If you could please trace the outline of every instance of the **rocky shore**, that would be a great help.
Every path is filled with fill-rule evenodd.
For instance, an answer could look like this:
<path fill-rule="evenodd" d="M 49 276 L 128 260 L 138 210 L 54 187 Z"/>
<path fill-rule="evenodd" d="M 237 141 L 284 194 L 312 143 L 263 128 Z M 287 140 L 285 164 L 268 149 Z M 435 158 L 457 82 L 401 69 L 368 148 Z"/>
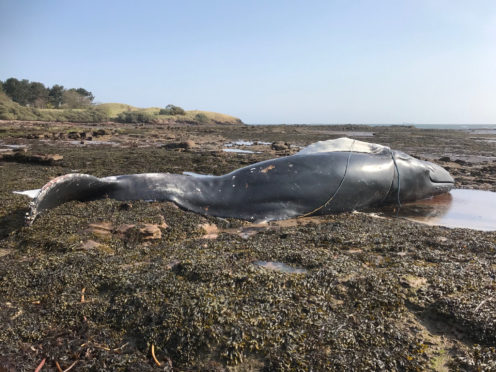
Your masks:
<path fill-rule="evenodd" d="M 327 126 L 239 126 L 84 124 L 2 121 L 0 129 L 0 371 L 32 371 L 45 360 L 43 370 L 138 370 L 201 370 L 220 371 L 281 370 L 437 370 L 496 371 L 496 232 L 427 226 L 397 218 L 376 218 L 362 212 L 294 220 L 255 226 L 240 220 L 205 217 L 179 209 L 171 203 L 121 202 L 108 199 L 84 203 L 71 202 L 49 211 L 28 228 L 24 223 L 30 200 L 11 191 L 38 188 L 54 177 L 75 172 L 99 176 L 151 172 L 222 174 L 258 161 L 292 154 L 312 142 L 345 136 L 385 145 L 442 165 L 455 177 L 456 187 L 496 191 L 496 134 L 472 131 L 424 130 L 411 127 Z M 282 263 L 290 269 L 280 271 Z"/>

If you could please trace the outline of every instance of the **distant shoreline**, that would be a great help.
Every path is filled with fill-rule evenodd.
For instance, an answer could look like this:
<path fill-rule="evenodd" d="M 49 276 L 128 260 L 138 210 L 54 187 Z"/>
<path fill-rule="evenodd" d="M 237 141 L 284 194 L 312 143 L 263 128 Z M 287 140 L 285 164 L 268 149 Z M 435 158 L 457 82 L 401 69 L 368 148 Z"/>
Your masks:
<path fill-rule="evenodd" d="M 481 129 L 496 130 L 496 124 L 412 124 L 363 124 L 359 123 L 337 124 L 321 123 L 317 124 L 313 123 L 295 123 L 291 124 L 279 123 L 275 124 L 269 123 L 245 123 L 248 125 L 258 126 L 259 125 L 286 125 L 290 126 L 294 125 L 317 126 L 345 126 L 347 125 L 355 127 L 359 126 L 372 127 L 381 127 L 385 126 L 400 127 L 414 127 L 420 129 L 435 129 L 458 130 L 477 130 Z"/>

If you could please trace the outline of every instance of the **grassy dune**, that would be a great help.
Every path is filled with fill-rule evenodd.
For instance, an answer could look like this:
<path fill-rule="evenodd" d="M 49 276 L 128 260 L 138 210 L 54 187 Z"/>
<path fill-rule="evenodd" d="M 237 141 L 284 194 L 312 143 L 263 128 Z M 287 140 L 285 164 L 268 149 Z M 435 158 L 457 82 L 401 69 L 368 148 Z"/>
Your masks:
<path fill-rule="evenodd" d="M 117 103 L 104 103 L 102 104 L 96 105 L 96 107 L 105 111 L 109 116 L 109 117 L 113 118 L 117 117 L 117 115 L 123 112 L 130 111 L 145 111 L 150 112 L 152 113 L 156 111 L 157 115 L 160 109 L 161 108 L 153 108 L 143 109 L 132 106 L 127 104 Z"/>
<path fill-rule="evenodd" d="M 147 118 L 142 121 L 157 123 L 176 123 L 227 124 L 242 124 L 241 120 L 235 117 L 224 114 L 212 112 L 196 110 L 186 111 L 184 115 L 160 115 L 160 107 L 140 108 L 125 104 L 119 103 L 105 103 L 82 109 L 40 109 L 22 106 L 12 100 L 2 92 L 0 92 L 0 120 L 21 120 L 71 122 L 93 122 L 116 121 L 119 114 L 129 112 L 140 113 L 144 113 Z"/>
<path fill-rule="evenodd" d="M 207 119 L 206 123 L 234 124 L 238 124 L 242 123 L 240 119 L 229 115 L 220 113 L 198 110 L 192 110 L 186 111 L 185 115 L 159 115 L 161 108 L 159 107 L 140 108 L 133 106 L 120 103 L 104 103 L 94 107 L 104 111 L 108 114 L 110 118 L 115 119 L 120 114 L 126 112 L 141 112 L 153 115 L 156 122 L 169 122 L 174 121 L 179 122 L 183 121 L 192 122 L 197 121 L 197 115 L 204 115 Z"/>

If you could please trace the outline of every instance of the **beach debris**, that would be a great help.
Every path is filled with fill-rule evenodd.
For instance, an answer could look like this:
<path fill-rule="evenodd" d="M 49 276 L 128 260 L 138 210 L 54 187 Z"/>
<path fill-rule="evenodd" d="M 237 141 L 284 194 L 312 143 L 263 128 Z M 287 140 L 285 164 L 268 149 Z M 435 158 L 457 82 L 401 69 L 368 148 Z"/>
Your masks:
<path fill-rule="evenodd" d="M 34 372 L 40 372 L 44 365 L 46 361 L 46 358 L 44 358 L 36 368 Z"/>
<path fill-rule="evenodd" d="M 151 354 L 154 361 L 156 365 L 160 367 L 161 365 L 161 364 L 156 357 L 155 352 L 155 347 L 153 343 L 151 346 Z"/>

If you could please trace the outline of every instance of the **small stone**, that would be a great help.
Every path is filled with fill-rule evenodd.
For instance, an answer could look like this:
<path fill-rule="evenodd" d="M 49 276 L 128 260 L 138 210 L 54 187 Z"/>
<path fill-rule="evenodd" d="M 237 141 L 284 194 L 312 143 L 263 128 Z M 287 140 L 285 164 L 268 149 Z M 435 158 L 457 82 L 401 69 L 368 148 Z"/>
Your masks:
<path fill-rule="evenodd" d="M 286 150 L 290 148 L 290 144 L 282 141 L 276 141 L 272 143 L 271 148 L 272 149 L 278 151 Z"/>
<path fill-rule="evenodd" d="M 134 224 L 124 224 L 115 229 L 115 233 L 116 233 L 123 236 L 129 233 L 131 229 L 132 229 L 137 226 Z"/>

